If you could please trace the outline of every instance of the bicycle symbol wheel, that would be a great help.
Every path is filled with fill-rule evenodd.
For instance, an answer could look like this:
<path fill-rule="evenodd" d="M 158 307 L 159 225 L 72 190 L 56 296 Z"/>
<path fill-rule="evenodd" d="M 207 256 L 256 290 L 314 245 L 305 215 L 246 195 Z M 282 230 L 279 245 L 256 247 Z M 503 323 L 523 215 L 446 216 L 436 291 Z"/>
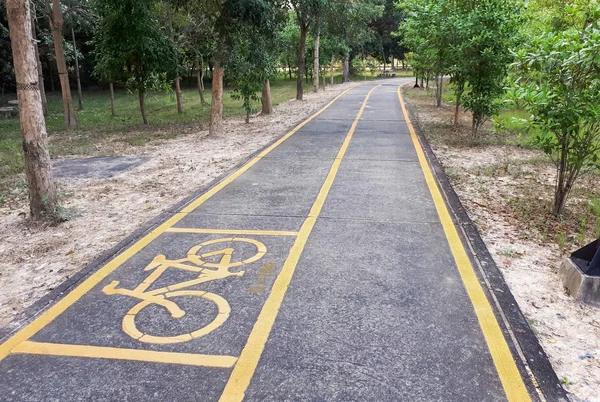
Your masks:
<path fill-rule="evenodd" d="M 104 288 L 106 294 L 123 294 L 141 299 L 141 301 L 131 308 L 124 316 L 122 322 L 122 330 L 131 337 L 141 342 L 156 344 L 169 344 L 185 342 L 204 336 L 218 328 L 228 319 L 231 311 L 229 303 L 221 296 L 214 293 L 198 290 L 183 290 L 190 287 L 233 276 L 239 277 L 243 275 L 244 271 L 232 272 L 228 269 L 252 263 L 260 259 L 265 255 L 267 250 L 264 244 L 256 240 L 244 238 L 222 238 L 203 242 L 191 248 L 187 254 L 187 258 L 180 260 L 168 260 L 162 255 L 157 257 L 149 267 L 154 271 L 147 280 L 133 290 L 117 288 L 118 281 Z M 172 319 L 178 319 L 187 314 L 171 299 L 182 296 L 199 297 L 215 304 L 217 308 L 217 314 L 211 322 L 196 330 L 175 336 L 167 336 L 155 335 L 141 331 L 136 324 L 136 316 L 150 305 L 160 306 L 168 311 Z M 195 279 L 173 284 L 162 288 L 148 291 L 148 287 L 167 269 L 171 268 L 188 269 L 192 268 L 186 263 L 191 263 L 198 266 L 191 271 L 199 272 L 199 276 Z M 236 248 L 230 246 L 236 243 L 244 243 L 255 247 L 254 254 L 250 257 L 237 261 L 232 261 Z M 223 242 L 226 246 L 222 248 L 214 247 Z M 169 323 L 165 323 L 164 328 L 172 327 Z M 241 253 L 245 253 L 249 250 L 244 250 L 236 249 Z"/>
<path fill-rule="evenodd" d="M 136 340 L 147 343 L 156 344 L 169 344 L 185 342 L 204 336 L 221 326 L 228 318 L 231 310 L 228 302 L 222 297 L 213 293 L 196 290 L 182 290 L 180 291 L 169 292 L 163 295 L 167 299 L 180 296 L 192 296 L 199 297 L 212 302 L 217 306 L 218 311 L 216 317 L 207 325 L 199 329 L 192 332 L 174 336 L 160 336 L 144 333 L 137 328 L 135 321 L 136 316 L 145 308 L 154 303 L 150 301 L 142 301 L 130 309 L 123 318 L 122 325 L 123 331 Z"/>

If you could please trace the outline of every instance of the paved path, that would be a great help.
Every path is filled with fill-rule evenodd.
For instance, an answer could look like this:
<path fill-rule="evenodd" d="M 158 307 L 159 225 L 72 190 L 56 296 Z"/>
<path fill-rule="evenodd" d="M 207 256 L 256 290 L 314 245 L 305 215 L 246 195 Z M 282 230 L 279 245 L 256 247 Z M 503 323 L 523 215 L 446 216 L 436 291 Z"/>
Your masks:
<path fill-rule="evenodd" d="M 0 347 L 0 401 L 92 400 L 99 401 L 347 401 L 528 401 L 528 379 L 522 379 L 490 304 L 461 243 L 414 133 L 410 132 L 399 98 L 398 86 L 407 80 L 393 80 L 356 86 L 184 208 L 170 211 L 168 219 L 89 277 Z"/>

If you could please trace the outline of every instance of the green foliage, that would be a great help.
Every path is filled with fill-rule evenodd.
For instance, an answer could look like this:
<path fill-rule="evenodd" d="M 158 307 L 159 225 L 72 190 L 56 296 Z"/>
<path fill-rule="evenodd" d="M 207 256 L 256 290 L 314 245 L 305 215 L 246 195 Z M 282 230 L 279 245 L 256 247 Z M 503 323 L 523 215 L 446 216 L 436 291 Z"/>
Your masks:
<path fill-rule="evenodd" d="M 130 90 L 145 94 L 148 90 L 164 87 L 176 72 L 176 54 L 171 42 L 157 18 L 156 1 L 148 0 L 99 0 L 94 3 L 99 20 L 95 28 L 95 51 L 97 62 L 95 72 L 106 81 L 125 83 Z"/>
<path fill-rule="evenodd" d="M 497 100 L 504 92 L 504 81 L 507 75 L 508 66 L 512 60 L 510 50 L 517 42 L 519 18 L 522 6 L 519 0 L 485 0 L 474 2 L 465 0 L 457 2 L 453 0 L 407 0 L 401 3 L 401 7 L 407 12 L 407 21 L 400 27 L 405 42 L 413 52 L 411 60 L 418 74 L 428 79 L 432 77 L 449 74 L 457 87 L 457 104 L 461 102 L 461 97 L 467 84 L 471 87 L 464 100 L 465 107 L 473 112 L 473 135 L 477 134 L 478 130 L 485 121 L 498 112 L 500 104 Z"/>
<path fill-rule="evenodd" d="M 583 10 L 587 15 L 583 28 L 570 28 L 558 33 L 550 32 L 540 36 L 531 44 L 515 52 L 516 61 L 514 68 L 519 77 L 515 84 L 512 97 L 520 99 L 532 116 L 531 124 L 539 130 L 535 140 L 538 146 L 553 159 L 557 167 L 557 178 L 554 213 L 558 215 L 562 214 L 567 197 L 576 179 L 583 172 L 600 167 L 600 7 L 573 7 L 566 10 L 579 15 Z"/>

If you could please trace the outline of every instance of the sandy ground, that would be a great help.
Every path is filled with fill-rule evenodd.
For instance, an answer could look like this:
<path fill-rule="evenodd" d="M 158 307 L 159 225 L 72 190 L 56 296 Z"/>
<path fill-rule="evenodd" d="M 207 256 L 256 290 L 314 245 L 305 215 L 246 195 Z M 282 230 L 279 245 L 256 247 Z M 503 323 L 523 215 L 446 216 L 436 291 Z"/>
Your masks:
<path fill-rule="evenodd" d="M 573 401 L 600 401 L 600 309 L 588 306 L 578 302 L 565 293 L 557 272 L 564 255 L 556 243 L 551 242 L 516 219 L 513 209 L 507 207 L 508 200 L 536 193 L 540 202 L 550 198 L 555 175 L 554 169 L 547 163 L 543 163 L 544 155 L 538 151 L 509 146 L 489 146 L 469 148 L 451 147 L 435 142 L 433 148 L 471 218 L 476 224 L 487 246 L 505 278 L 522 311 L 525 315 L 549 357 L 556 372 Z M 417 98 L 409 102 L 416 108 L 419 119 L 426 132 L 440 123 L 439 113 Z M 582 186 L 599 184 L 587 182 Z M 449 117 L 453 108 L 448 105 Z M 431 118 L 433 113 L 438 115 L 436 119 Z"/>
<path fill-rule="evenodd" d="M 34 302 L 82 268 L 102 252 L 111 248 L 144 223 L 188 195 L 195 189 L 210 182 L 248 156 L 288 130 L 295 123 L 316 111 L 328 100 L 353 84 L 335 85 L 317 94 L 307 93 L 303 102 L 292 100 L 275 107 L 274 115 L 253 117 L 250 124 L 245 124 L 242 118 L 226 119 L 223 135 L 208 137 L 206 131 L 190 132 L 173 139 L 154 142 L 142 147 L 129 146 L 123 143 L 100 144 L 100 148 L 109 150 L 111 155 L 117 146 L 120 154 L 152 157 L 149 162 L 109 179 L 61 179 L 58 184 L 62 204 L 74 218 L 58 226 L 43 226 L 31 224 L 22 217 L 28 210 L 25 195 L 14 197 L 11 202 L 0 205 L 0 290 L 0 327 L 5 325 Z"/>

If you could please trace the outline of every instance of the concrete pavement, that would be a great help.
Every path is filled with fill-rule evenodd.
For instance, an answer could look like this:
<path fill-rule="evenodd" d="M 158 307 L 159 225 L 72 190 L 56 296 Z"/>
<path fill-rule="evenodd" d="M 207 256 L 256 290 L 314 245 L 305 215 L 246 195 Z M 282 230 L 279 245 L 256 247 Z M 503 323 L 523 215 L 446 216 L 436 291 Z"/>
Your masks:
<path fill-rule="evenodd" d="M 162 223 L 118 255 L 0 345 L 0 401 L 82 400 L 173 401 L 515 401 L 539 400 L 541 394 L 518 356 L 485 286 L 472 266 L 417 139 L 403 111 L 398 88 L 406 80 L 398 79 L 364 84 L 351 89 L 182 208 L 171 209 Z"/>

